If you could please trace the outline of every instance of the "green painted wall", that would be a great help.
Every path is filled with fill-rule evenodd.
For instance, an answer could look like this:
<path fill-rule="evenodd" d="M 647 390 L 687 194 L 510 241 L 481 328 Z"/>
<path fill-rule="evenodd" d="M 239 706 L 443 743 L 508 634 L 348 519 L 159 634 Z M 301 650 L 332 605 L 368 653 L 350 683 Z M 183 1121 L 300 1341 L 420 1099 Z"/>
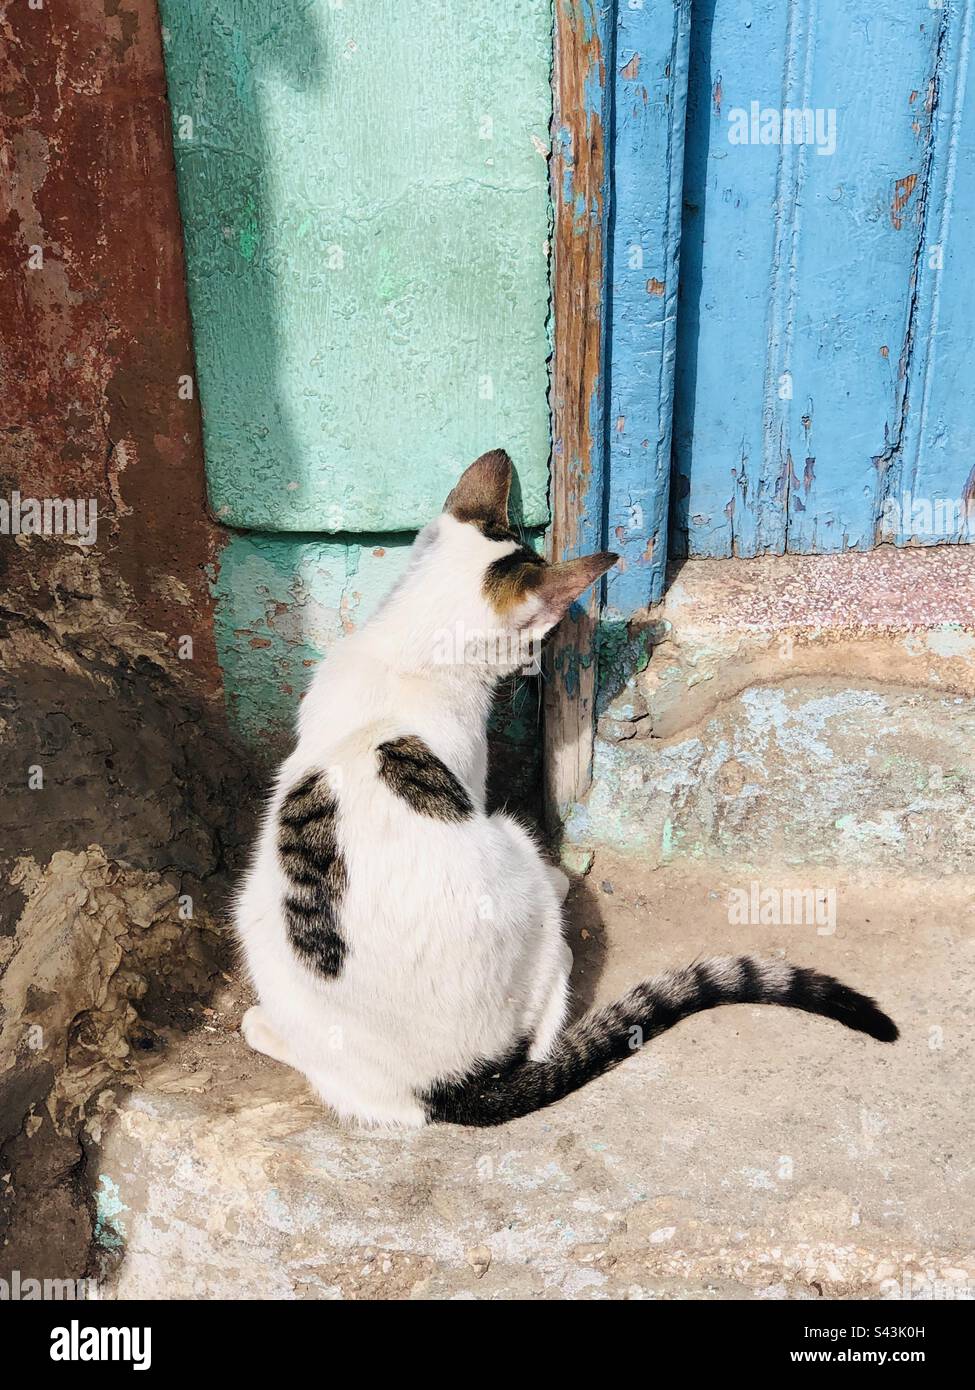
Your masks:
<path fill-rule="evenodd" d="M 249 744 L 277 755 L 287 740 L 298 701 L 314 669 L 333 642 L 363 622 L 402 571 L 409 550 L 410 536 L 362 536 L 351 542 L 260 534 L 233 536 L 222 553 L 215 580 L 217 641 L 232 722 Z"/>
<path fill-rule="evenodd" d="M 443 0 L 435 5 L 402 4 L 402 0 L 160 0 L 211 508 L 230 528 L 214 578 L 218 648 L 232 722 L 257 753 L 275 757 L 286 744 L 298 700 L 332 643 L 366 619 L 403 567 L 412 532 L 437 512 L 463 466 L 487 448 L 505 446 L 517 463 L 524 520 L 535 527 L 547 521 L 549 430 L 548 146 L 552 28 L 551 0 Z M 497 721 L 504 787 L 527 798 L 537 770 L 537 692 L 523 684 L 502 704 Z"/>
<path fill-rule="evenodd" d="M 161 0 L 211 505 L 218 517 L 234 527 L 284 532 L 372 532 L 416 529 L 438 508 L 461 467 L 486 448 L 504 445 L 519 464 L 527 521 L 545 522 L 549 439 L 547 395 L 548 236 L 549 216 L 547 169 L 552 21 L 550 0 L 448 0 L 422 5 L 393 0 Z"/>

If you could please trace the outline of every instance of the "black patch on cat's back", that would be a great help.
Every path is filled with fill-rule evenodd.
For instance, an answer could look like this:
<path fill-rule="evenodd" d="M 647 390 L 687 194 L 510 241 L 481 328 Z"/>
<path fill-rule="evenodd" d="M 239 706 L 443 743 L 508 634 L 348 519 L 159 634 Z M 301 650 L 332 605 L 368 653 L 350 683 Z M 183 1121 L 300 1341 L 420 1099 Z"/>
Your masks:
<path fill-rule="evenodd" d="M 277 845 L 281 864 L 289 883 L 284 902 L 284 913 L 290 943 L 299 956 L 326 978 L 332 979 L 340 974 L 348 949 L 339 929 L 338 913 L 348 881 L 344 858 L 339 847 L 337 830 L 338 804 L 323 774 L 312 771 L 286 794 L 280 809 Z"/>
<path fill-rule="evenodd" d="M 474 809 L 470 796 L 458 779 L 418 736 L 412 735 L 385 742 L 377 747 L 379 777 L 393 792 L 404 800 L 418 813 L 446 822 L 459 822 L 472 817 Z"/>

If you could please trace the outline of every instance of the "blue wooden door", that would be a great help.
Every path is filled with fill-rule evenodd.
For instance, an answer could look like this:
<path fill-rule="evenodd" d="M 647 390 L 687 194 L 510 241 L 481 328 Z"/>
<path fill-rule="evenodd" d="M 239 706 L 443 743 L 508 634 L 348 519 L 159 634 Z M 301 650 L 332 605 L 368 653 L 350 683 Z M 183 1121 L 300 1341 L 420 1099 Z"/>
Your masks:
<path fill-rule="evenodd" d="M 606 487 L 607 544 L 623 551 L 623 568 L 608 584 L 609 610 L 625 616 L 662 596 L 667 557 L 866 550 L 880 543 L 933 544 L 975 539 L 975 375 L 970 364 L 975 301 L 975 95 L 968 80 L 972 0 L 903 0 L 895 6 L 852 5 L 841 0 L 617 0 L 615 19 L 611 258 L 607 271 Z M 642 241 L 656 250 L 634 271 L 632 247 Z"/>

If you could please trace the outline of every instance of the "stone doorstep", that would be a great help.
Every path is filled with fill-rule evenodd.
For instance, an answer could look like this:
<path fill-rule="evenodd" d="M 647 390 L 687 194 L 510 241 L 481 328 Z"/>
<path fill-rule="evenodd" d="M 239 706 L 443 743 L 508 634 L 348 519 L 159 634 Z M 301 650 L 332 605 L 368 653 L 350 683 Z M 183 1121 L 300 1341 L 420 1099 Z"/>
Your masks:
<path fill-rule="evenodd" d="M 716 703 L 752 685 L 786 681 L 806 675 L 835 675 L 855 680 L 910 686 L 975 697 L 975 546 L 916 549 L 880 548 L 870 552 L 820 556 L 768 556 L 745 560 L 692 560 L 677 572 L 665 599 L 644 621 L 631 623 L 631 646 L 644 640 L 651 653 L 648 665 L 604 701 L 599 733 L 612 741 L 630 737 L 668 739 L 698 723 Z"/>
<path fill-rule="evenodd" d="M 618 689 L 605 691 L 595 750 L 592 789 L 566 822 L 569 857 L 601 843 L 628 849 L 660 865 L 675 856 L 712 857 L 720 864 L 874 863 L 928 873 L 971 873 L 975 852 L 975 547 L 899 550 L 887 547 L 865 554 L 687 562 L 676 575 L 666 600 L 643 625 L 632 624 L 627 652 L 633 661 L 644 634 L 643 670 L 618 673 Z"/>
<path fill-rule="evenodd" d="M 676 571 L 665 599 L 653 613 L 680 626 L 689 637 L 716 632 L 817 631 L 855 635 L 927 632 L 942 627 L 959 627 L 975 634 L 975 545 L 900 549 L 884 545 L 872 551 L 824 555 L 768 555 L 749 559 L 689 560 Z"/>

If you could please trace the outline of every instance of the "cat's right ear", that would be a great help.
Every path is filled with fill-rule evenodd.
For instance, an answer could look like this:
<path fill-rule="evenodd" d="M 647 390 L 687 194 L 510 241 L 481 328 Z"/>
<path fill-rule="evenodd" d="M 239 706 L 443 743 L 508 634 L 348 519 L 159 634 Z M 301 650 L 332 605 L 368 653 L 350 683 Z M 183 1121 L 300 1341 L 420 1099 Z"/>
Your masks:
<path fill-rule="evenodd" d="M 538 573 L 538 582 L 533 586 L 532 596 L 536 609 L 528 625 L 537 639 L 543 637 L 561 620 L 576 599 L 618 561 L 619 556 L 611 552 L 600 552 L 549 565 Z"/>
<path fill-rule="evenodd" d="M 466 469 L 446 500 L 444 510 L 459 521 L 503 529 L 508 528 L 508 500 L 512 478 L 512 463 L 505 450 L 497 449 L 483 454 Z"/>

